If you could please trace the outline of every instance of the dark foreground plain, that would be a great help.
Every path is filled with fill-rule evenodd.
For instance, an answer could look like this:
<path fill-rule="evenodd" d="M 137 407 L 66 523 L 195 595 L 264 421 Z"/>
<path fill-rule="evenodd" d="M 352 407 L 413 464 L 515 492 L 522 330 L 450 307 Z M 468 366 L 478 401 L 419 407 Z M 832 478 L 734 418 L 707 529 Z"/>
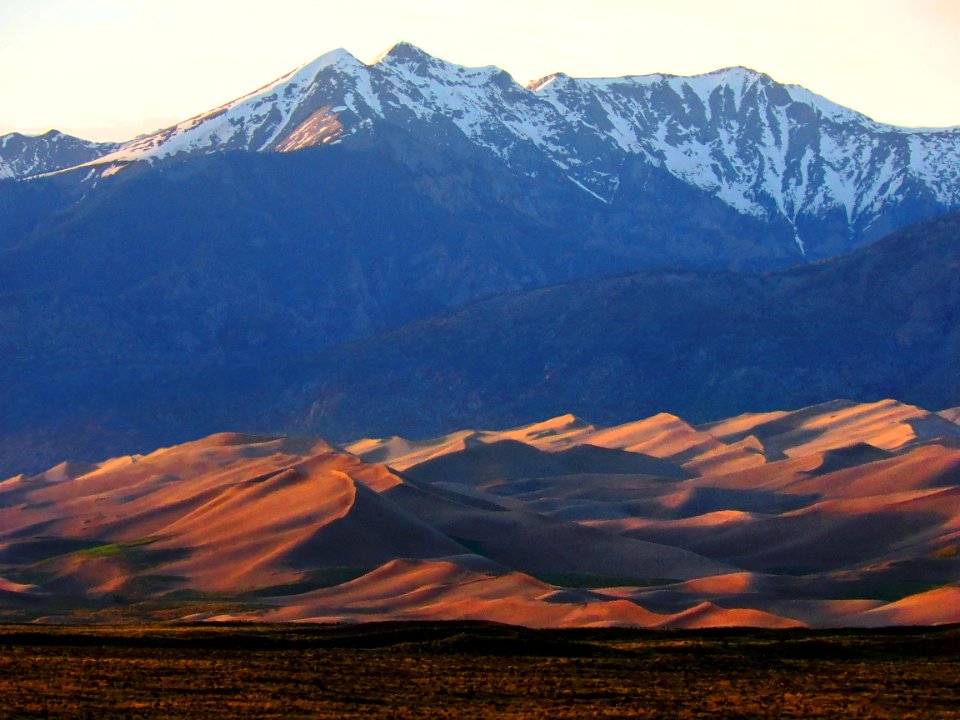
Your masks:
<path fill-rule="evenodd" d="M 0 714 L 4 717 L 257 718 L 626 718 L 649 717 L 706 718 L 960 718 L 960 627 L 865 631 L 761 631 L 757 630 L 671 631 L 599 630 L 542 631 L 478 623 L 386 623 L 354 626 L 0 626 Z"/>

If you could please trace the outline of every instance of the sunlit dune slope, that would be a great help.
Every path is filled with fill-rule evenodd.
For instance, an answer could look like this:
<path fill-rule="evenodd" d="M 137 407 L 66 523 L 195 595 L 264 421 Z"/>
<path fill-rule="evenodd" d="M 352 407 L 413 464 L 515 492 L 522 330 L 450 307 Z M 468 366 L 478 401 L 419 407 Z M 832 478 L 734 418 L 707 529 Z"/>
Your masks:
<path fill-rule="evenodd" d="M 898 601 L 867 611 L 855 619 L 858 624 L 876 627 L 891 625 L 934 625 L 960 622 L 960 586 L 948 586 L 909 596 Z"/>
<path fill-rule="evenodd" d="M 109 581 L 100 576 L 91 579 L 93 589 L 116 591 L 135 570 L 122 563 L 123 552 L 97 548 L 119 544 L 137 548 L 144 562 L 151 562 L 150 574 L 165 577 L 168 584 L 206 591 L 233 591 L 293 581 L 304 571 L 331 566 L 375 565 L 399 554 L 428 557 L 463 550 L 456 543 L 384 500 L 373 488 L 382 489 L 402 481 L 383 467 L 370 466 L 319 441 L 282 438 L 258 438 L 225 434 L 126 461 L 111 461 L 69 480 L 52 480 L 48 474 L 4 483 L 0 519 L 7 541 L 0 555 L 3 562 L 46 560 L 66 575 L 116 575 Z M 41 531 L 45 541 L 30 536 Z"/>
<path fill-rule="evenodd" d="M 780 617 L 760 610 L 744 609 L 725 609 L 708 602 L 704 602 L 687 611 L 681 613 L 662 623 L 661 627 L 692 629 L 712 627 L 744 627 L 742 626 L 773 628 L 781 628 L 804 627 L 805 624 L 797 620 Z"/>
<path fill-rule="evenodd" d="M 508 440 L 518 441 L 542 450 L 559 450 L 576 445 L 595 430 L 594 426 L 568 414 L 540 422 L 501 431 L 460 431 L 438 438 L 420 441 L 414 441 L 396 436 L 382 439 L 366 438 L 344 445 L 345 449 L 367 461 L 386 463 L 399 471 L 439 456 L 485 444 Z"/>
<path fill-rule="evenodd" d="M 585 627 L 608 626 L 675 627 L 749 626 L 774 628 L 802 626 L 800 622 L 753 610 L 730 610 L 707 604 L 674 614 L 660 614 L 648 611 L 633 602 L 600 592 L 586 591 L 564 591 L 524 574 L 513 572 L 475 557 L 468 556 L 434 561 L 393 561 L 356 580 L 337 587 L 288 598 L 273 599 L 283 608 L 256 615 L 250 619 L 273 621 L 344 621 L 357 622 L 390 619 L 433 620 L 489 620 L 539 627 Z"/>
<path fill-rule="evenodd" d="M 395 560 L 358 579 L 335 588 L 314 591 L 305 595 L 274 600 L 283 608 L 255 616 L 266 621 L 365 621 L 386 619 L 449 620 L 488 620 L 538 627 L 576 627 L 605 625 L 649 626 L 658 624 L 665 619 L 628 601 L 585 592 L 572 597 L 559 597 L 556 588 L 522 573 L 512 572 L 476 557 L 462 557 L 431 561 Z"/>
<path fill-rule="evenodd" d="M 950 411 L 938 414 L 892 400 L 864 403 L 838 400 L 798 410 L 747 414 L 695 427 L 675 416 L 665 413 L 610 428 L 598 427 L 571 415 L 560 416 L 543 422 L 506 430 L 463 430 L 439 438 L 414 441 L 398 437 L 359 440 L 344 447 L 367 461 L 385 463 L 400 471 L 442 456 L 507 440 L 517 441 L 538 449 L 554 452 L 581 445 L 588 445 L 643 454 L 679 465 L 692 474 L 715 475 L 734 473 L 769 462 L 791 457 L 798 458 L 860 444 L 883 450 L 895 450 L 918 441 L 949 437 L 960 438 L 960 428 L 950 420 Z"/>
<path fill-rule="evenodd" d="M 960 426 L 945 416 L 891 400 L 868 403 L 836 401 L 798 410 L 745 415 L 696 427 L 667 413 L 605 429 L 569 415 L 505 431 L 465 430 L 433 440 L 365 439 L 338 448 L 320 439 L 223 433 L 169 448 L 90 464 L 63 462 L 35 476 L 18 475 L 0 482 L 0 613 L 10 619 L 228 619 L 331 622 L 395 619 L 475 619 L 548 627 L 611 625 L 690 628 L 745 625 L 769 627 L 955 623 L 960 567 Z"/>
<path fill-rule="evenodd" d="M 866 442 L 877 448 L 893 450 L 913 441 L 939 437 L 943 435 L 956 434 L 955 428 L 949 427 L 948 420 L 922 409 L 891 400 L 862 404 L 840 400 L 791 412 L 741 416 L 730 420 L 705 425 L 700 428 L 726 443 L 750 435 L 760 440 L 770 458 L 781 456 L 797 457 Z"/>

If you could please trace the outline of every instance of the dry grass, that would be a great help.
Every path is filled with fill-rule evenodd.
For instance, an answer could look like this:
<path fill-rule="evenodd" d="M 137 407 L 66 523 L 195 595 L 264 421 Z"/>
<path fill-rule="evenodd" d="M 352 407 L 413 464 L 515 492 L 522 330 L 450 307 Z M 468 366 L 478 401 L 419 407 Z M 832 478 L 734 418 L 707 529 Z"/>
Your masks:
<path fill-rule="evenodd" d="M 960 718 L 960 629 L 830 633 L 739 631 L 684 632 L 600 631 L 540 631 L 476 624 L 390 624 L 352 627 L 256 626 L 56 627 L 0 626 L 0 694 L 3 717 L 286 718 L 627 718 L 660 717 L 699 718 L 793 717 L 814 718 Z"/>

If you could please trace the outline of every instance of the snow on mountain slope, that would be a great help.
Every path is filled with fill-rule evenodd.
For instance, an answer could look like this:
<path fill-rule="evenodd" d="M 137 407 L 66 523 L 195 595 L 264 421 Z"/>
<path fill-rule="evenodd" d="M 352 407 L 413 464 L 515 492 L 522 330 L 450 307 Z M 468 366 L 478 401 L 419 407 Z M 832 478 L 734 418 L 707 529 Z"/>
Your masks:
<path fill-rule="evenodd" d="M 960 201 L 960 128 L 937 130 L 912 130 L 883 125 L 832 103 L 798 86 L 781 85 L 763 74 L 739 66 L 694 77 L 656 75 L 615 79 L 577 80 L 559 74 L 533 84 L 531 88 L 582 128 L 591 129 L 627 154 L 642 154 L 683 180 L 713 193 L 740 211 L 759 216 L 781 215 L 794 223 L 801 214 L 819 215 L 838 207 L 851 223 L 872 217 L 911 180 L 925 185 L 938 203 L 953 207 Z M 596 167 L 578 179 L 609 197 L 616 189 L 616 175 Z"/>
<path fill-rule="evenodd" d="M 80 164 L 101 156 L 117 148 L 119 144 L 90 142 L 53 130 L 41 135 L 31 136 L 15 133 L 0 136 L 0 179 L 11 178 L 22 178 L 41 173 L 50 172 Z"/>
<path fill-rule="evenodd" d="M 335 96 L 347 103 L 351 91 L 340 86 L 343 78 L 363 79 L 366 75 L 365 66 L 344 50 L 337 50 L 326 54 L 246 96 L 153 134 L 132 141 L 113 153 L 99 159 L 96 164 L 163 158 L 180 154 L 206 153 L 232 150 L 259 151 L 279 149 L 283 139 L 294 135 L 305 111 L 322 108 L 326 100 Z M 346 109 L 328 104 L 322 111 L 333 115 Z"/>
<path fill-rule="evenodd" d="M 561 172 L 573 183 L 605 203 L 615 203 L 629 162 L 639 158 L 713 195 L 740 212 L 766 219 L 781 218 L 794 226 L 802 249 L 804 219 L 837 214 L 850 226 L 867 228 L 887 206 L 908 196 L 949 209 L 960 207 L 960 127 L 941 129 L 907 129 L 881 124 L 797 86 L 780 84 L 764 74 L 740 66 L 692 77 L 656 75 L 607 79 L 575 79 L 559 72 L 523 87 L 497 67 L 467 68 L 436 58 L 407 43 L 400 43 L 367 65 L 343 50 L 333 51 L 243 98 L 126 145 L 90 164 L 119 166 L 132 161 L 229 150 L 288 151 L 347 140 L 382 123 L 398 125 L 440 141 L 453 129 L 515 170 L 533 178 L 545 170 Z"/>

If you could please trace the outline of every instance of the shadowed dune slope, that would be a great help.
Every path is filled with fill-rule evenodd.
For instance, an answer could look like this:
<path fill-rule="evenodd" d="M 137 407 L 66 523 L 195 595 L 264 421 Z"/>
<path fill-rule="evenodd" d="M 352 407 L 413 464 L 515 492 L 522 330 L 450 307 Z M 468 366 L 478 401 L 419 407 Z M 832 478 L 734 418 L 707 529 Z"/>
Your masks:
<path fill-rule="evenodd" d="M 64 462 L 33 476 L 18 475 L 0 482 L 0 615 L 19 621 L 55 616 L 79 621 L 176 618 L 330 622 L 396 619 L 497 621 L 543 627 L 618 625 L 687 628 L 747 625 L 769 627 L 958 623 L 960 568 L 960 425 L 921 408 L 886 400 L 862 404 L 838 400 L 798 410 L 745 415 L 696 427 L 669 413 L 605 429 L 568 415 L 505 431 L 464 430 L 433 440 L 363 439 L 339 449 L 317 438 L 221 434 L 153 452 L 88 464 Z"/>
<path fill-rule="evenodd" d="M 914 441 L 958 434 L 947 419 L 919 408 L 890 400 L 862 404 L 841 400 L 814 406 L 793 412 L 745 416 L 701 426 L 703 430 L 723 441 L 739 440 L 749 435 L 759 439 L 770 457 L 796 457 L 862 443 L 881 449 L 892 450 Z"/>
<path fill-rule="evenodd" d="M 694 629 L 712 627 L 741 627 L 745 626 L 773 628 L 787 628 L 804 627 L 805 624 L 797 620 L 783 618 L 763 611 L 748 609 L 725 609 L 708 602 L 704 602 L 663 622 L 660 626 L 672 628 Z"/>
<path fill-rule="evenodd" d="M 557 602 L 552 599 L 556 588 L 524 574 L 510 571 L 491 563 L 468 557 L 428 561 L 395 560 L 358 579 L 338 587 L 278 600 L 284 607 L 257 617 L 266 620 L 285 620 L 366 621 L 393 618 L 424 620 L 488 620 L 540 627 L 563 627 L 605 625 L 648 626 L 658 624 L 664 619 L 626 600 L 601 596 L 578 598 L 579 602 Z"/>
<path fill-rule="evenodd" d="M 540 422 L 500 431 L 459 431 L 437 438 L 420 441 L 414 441 L 396 436 L 382 439 L 366 438 L 344 445 L 345 449 L 367 461 L 385 463 L 400 471 L 439 456 L 484 444 L 508 440 L 518 441 L 542 450 L 559 450 L 576 445 L 595 430 L 594 426 L 572 415 L 568 414 Z"/>
<path fill-rule="evenodd" d="M 406 473 L 412 477 L 428 482 L 445 479 L 473 485 L 505 478 L 538 478 L 587 473 L 648 475 L 672 479 L 686 479 L 692 474 L 674 464 L 641 453 L 582 444 L 557 452 L 546 452 L 516 440 L 499 440 L 493 443 L 477 446 L 435 458 L 407 469 Z"/>
<path fill-rule="evenodd" d="M 474 557 L 459 557 L 433 561 L 393 561 L 358 579 L 335 588 L 320 590 L 300 596 L 272 600 L 284 607 L 254 615 L 251 619 L 271 621 L 344 621 L 357 622 L 399 618 L 413 620 L 489 620 L 538 627 L 591 627 L 614 626 L 663 627 L 713 627 L 718 626 L 797 627 L 803 624 L 758 611 L 698 607 L 673 615 L 664 615 L 648 611 L 631 601 L 597 592 L 560 592 L 549 584 Z"/>
<path fill-rule="evenodd" d="M 164 576 L 170 586 L 209 591 L 235 591 L 296 580 L 302 572 L 330 566 L 379 564 L 399 554 L 426 558 L 463 550 L 456 543 L 383 499 L 371 486 L 383 488 L 402 481 L 383 467 L 366 466 L 352 456 L 334 451 L 323 441 L 253 437 L 224 434 L 125 461 L 110 461 L 70 480 L 51 481 L 48 474 L 5 482 L 0 488 L 0 523 L 4 544 L 0 554 L 5 562 L 41 560 L 67 574 L 89 574 L 91 565 L 109 565 L 119 576 L 107 589 L 114 590 L 143 570 L 123 562 L 127 555 L 137 554 L 137 564 L 147 564 L 148 574 Z M 38 549 L 37 533 L 41 533 L 49 547 Z"/>
<path fill-rule="evenodd" d="M 732 473 L 790 457 L 799 458 L 858 445 L 891 451 L 919 441 L 960 437 L 960 427 L 949 418 L 950 410 L 939 414 L 892 400 L 865 403 L 837 400 L 794 411 L 750 413 L 696 427 L 666 412 L 633 422 L 606 428 L 593 425 L 570 415 L 508 430 L 463 430 L 437 438 L 414 441 L 398 437 L 359 440 L 344 447 L 367 461 L 384 463 L 402 471 L 440 457 L 504 441 L 512 441 L 550 452 L 586 445 L 637 453 L 679 465 L 691 475 L 719 475 Z M 645 473 L 675 478 L 662 466 L 646 468 Z"/>

